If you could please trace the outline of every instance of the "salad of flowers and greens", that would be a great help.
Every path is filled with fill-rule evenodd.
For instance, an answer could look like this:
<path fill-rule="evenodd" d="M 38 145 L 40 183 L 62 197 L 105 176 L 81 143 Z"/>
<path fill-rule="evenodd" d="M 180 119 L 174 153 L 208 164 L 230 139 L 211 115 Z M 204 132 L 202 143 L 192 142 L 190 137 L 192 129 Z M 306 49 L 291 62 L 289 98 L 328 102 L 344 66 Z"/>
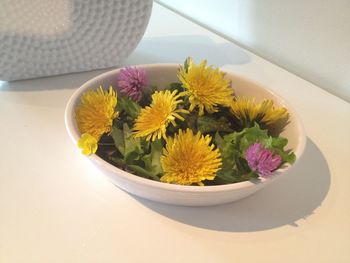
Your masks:
<path fill-rule="evenodd" d="M 214 185 L 227 184 L 250 180 L 257 180 L 268 177 L 277 169 L 288 163 L 292 164 L 296 156 L 289 150 L 284 150 L 289 140 L 279 136 L 288 122 L 288 111 L 284 108 L 275 106 L 272 100 L 255 101 L 254 97 L 236 96 L 230 82 L 225 76 L 225 72 L 207 65 L 205 60 L 196 65 L 191 58 L 187 58 L 184 65 L 179 66 L 177 74 L 179 82 L 171 83 L 166 87 L 151 86 L 146 71 L 141 67 L 128 67 L 121 69 L 116 77 L 117 87 L 94 87 L 82 95 L 75 111 L 75 118 L 81 136 L 77 144 L 85 155 L 95 154 L 119 168 L 141 177 L 166 183 L 185 185 Z"/>

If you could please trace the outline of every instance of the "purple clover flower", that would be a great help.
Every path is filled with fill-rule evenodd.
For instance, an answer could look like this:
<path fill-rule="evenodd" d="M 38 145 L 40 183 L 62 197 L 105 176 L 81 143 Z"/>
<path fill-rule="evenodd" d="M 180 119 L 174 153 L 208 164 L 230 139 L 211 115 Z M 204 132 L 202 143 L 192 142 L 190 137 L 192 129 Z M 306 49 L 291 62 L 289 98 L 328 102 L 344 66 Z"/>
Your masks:
<path fill-rule="evenodd" d="M 257 173 L 261 176 L 264 177 L 269 176 L 272 172 L 273 171 L 279 167 L 282 161 L 282 160 L 281 156 L 277 155 L 276 155 L 270 150 L 266 149 L 263 145 L 259 143 L 254 143 L 256 144 L 253 144 L 247 149 L 245 153 L 245 157 L 247 161 L 249 166 L 252 170 L 252 171 Z"/>
<path fill-rule="evenodd" d="M 120 91 L 124 94 L 128 96 L 133 100 L 137 102 L 141 100 L 143 90 L 147 84 L 147 79 L 146 72 L 145 70 L 141 68 L 131 67 L 127 67 L 125 68 L 124 68 L 119 71 L 118 80 L 118 86 L 120 87 Z"/>

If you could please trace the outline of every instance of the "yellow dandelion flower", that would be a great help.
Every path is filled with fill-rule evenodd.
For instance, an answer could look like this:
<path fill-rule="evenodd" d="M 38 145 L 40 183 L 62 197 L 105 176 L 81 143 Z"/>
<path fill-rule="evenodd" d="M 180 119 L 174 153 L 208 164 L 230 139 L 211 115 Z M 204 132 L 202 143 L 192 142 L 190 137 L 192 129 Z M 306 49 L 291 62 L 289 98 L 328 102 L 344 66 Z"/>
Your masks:
<path fill-rule="evenodd" d="M 280 108 L 276 109 L 272 100 L 264 100 L 260 105 L 259 114 L 257 115 L 261 114 L 262 116 L 261 122 L 268 127 L 272 126 L 278 122 L 280 121 L 288 118 L 288 112 L 286 108 Z"/>
<path fill-rule="evenodd" d="M 81 137 L 78 142 L 78 147 L 82 149 L 82 153 L 86 155 L 90 155 L 95 153 L 96 152 L 98 147 L 97 140 L 95 137 L 87 133 L 83 133 Z"/>
<path fill-rule="evenodd" d="M 230 110 L 238 124 L 243 127 L 250 127 L 254 125 L 254 122 L 256 122 L 263 127 L 271 129 L 281 121 L 286 121 L 288 118 L 288 113 L 286 108 L 275 108 L 272 100 L 265 100 L 260 103 L 256 103 L 254 98 L 241 97 L 237 97 L 232 101 L 231 105 Z"/>
<path fill-rule="evenodd" d="M 193 130 L 188 129 L 185 131 L 180 130 L 179 133 L 174 136 L 174 138 L 168 137 L 166 146 L 163 150 L 163 154 L 161 157 L 161 163 L 164 173 L 160 180 L 163 182 L 172 183 L 183 185 L 190 185 L 194 184 L 203 185 L 203 180 L 213 180 L 222 163 L 219 150 L 215 149 L 213 144 L 210 145 L 212 137 L 209 134 L 204 137 L 199 131 L 195 136 L 192 131 Z"/>
<path fill-rule="evenodd" d="M 185 94 L 189 97 L 190 107 L 190 111 L 198 107 L 200 116 L 204 114 L 204 109 L 210 113 L 217 112 L 217 105 L 229 106 L 232 100 L 232 97 L 234 92 L 230 84 L 230 81 L 224 78 L 224 73 L 220 72 L 218 68 L 214 69 L 210 66 L 206 68 L 206 60 L 202 61 L 197 67 L 190 57 L 184 62 L 188 65 L 187 69 L 181 66 L 178 75 L 180 81 L 185 89 Z"/>
<path fill-rule="evenodd" d="M 188 111 L 183 109 L 176 109 L 179 103 L 184 102 L 179 98 L 183 95 L 177 91 L 170 92 L 169 89 L 165 91 L 156 91 L 152 96 L 152 100 L 151 105 L 146 107 L 142 109 L 139 115 L 135 121 L 135 124 L 133 130 L 134 137 L 146 137 L 146 140 L 150 140 L 154 141 L 155 139 L 166 138 L 166 129 L 170 123 L 174 126 L 176 126 L 176 118 L 182 121 L 185 119 L 178 113 L 188 113 Z"/>
<path fill-rule="evenodd" d="M 102 134 L 110 132 L 112 127 L 113 119 L 117 117 L 118 113 L 114 110 L 117 104 L 117 95 L 110 86 L 109 91 L 104 91 L 101 86 L 95 91 L 91 90 L 86 92 L 82 95 L 80 103 L 76 109 L 76 119 L 78 128 L 81 133 L 88 133 L 94 137 L 95 137 L 98 141 Z"/>

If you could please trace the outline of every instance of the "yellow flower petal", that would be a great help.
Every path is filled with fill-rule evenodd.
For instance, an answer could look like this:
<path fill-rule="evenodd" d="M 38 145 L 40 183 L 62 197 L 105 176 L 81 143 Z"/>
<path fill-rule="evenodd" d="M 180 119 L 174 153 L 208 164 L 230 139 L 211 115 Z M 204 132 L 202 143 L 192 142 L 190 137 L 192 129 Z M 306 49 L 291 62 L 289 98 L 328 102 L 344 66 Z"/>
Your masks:
<path fill-rule="evenodd" d="M 78 128 L 81 133 L 88 133 L 98 139 L 100 138 L 102 134 L 110 132 L 112 127 L 113 119 L 117 117 L 119 113 L 115 112 L 115 108 L 117 104 L 117 95 L 110 86 L 109 91 L 104 91 L 101 86 L 96 91 L 92 90 L 88 91 L 82 95 L 80 103 L 76 109 L 76 119 Z"/>
<path fill-rule="evenodd" d="M 198 66 L 194 64 L 191 58 L 187 58 L 186 62 L 188 66 L 187 70 L 181 66 L 178 75 L 179 79 L 186 91 L 184 92 L 189 98 L 190 106 L 189 110 L 191 111 L 198 107 L 199 111 L 199 115 L 203 115 L 205 110 L 210 113 L 216 112 L 219 105 L 225 106 L 229 106 L 232 100 L 232 97 L 234 92 L 230 84 L 230 81 L 224 78 L 224 73 L 220 72 L 218 68 L 214 69 L 210 66 L 206 68 L 206 60 L 202 61 Z"/>
<path fill-rule="evenodd" d="M 177 109 L 177 105 L 183 101 L 180 98 L 181 94 L 177 94 L 177 91 L 172 91 L 167 90 L 165 91 L 156 91 L 152 96 L 152 101 L 151 105 L 146 107 L 142 109 L 138 117 L 135 121 L 135 124 L 133 128 L 134 133 L 134 137 L 146 137 L 146 140 L 154 140 L 162 138 L 166 139 L 166 129 L 170 123 L 176 127 L 175 119 L 185 120 L 177 113 L 188 113 L 188 111 L 183 109 Z"/>
<path fill-rule="evenodd" d="M 232 101 L 231 105 L 230 110 L 238 124 L 243 127 L 249 127 L 253 126 L 255 122 L 264 128 L 273 129 L 275 125 L 279 122 L 288 119 L 288 113 L 286 108 L 275 108 L 272 100 L 265 100 L 260 103 L 256 103 L 254 98 L 241 97 L 237 97 Z"/>
<path fill-rule="evenodd" d="M 286 108 L 282 108 L 276 109 L 272 100 L 265 100 L 260 104 L 260 108 L 259 110 L 262 114 L 263 116 L 261 120 L 261 122 L 265 124 L 267 126 L 272 126 L 280 120 L 288 118 L 288 113 Z"/>
<path fill-rule="evenodd" d="M 163 182 L 172 183 L 183 185 L 191 185 L 193 184 L 204 185 L 202 181 L 207 180 L 212 180 L 216 177 L 216 172 L 220 169 L 221 163 L 220 153 L 218 149 L 214 149 L 214 144 L 210 145 L 211 141 L 211 137 L 209 135 L 203 136 L 201 133 L 193 134 L 192 130 L 188 129 L 185 131 L 180 130 L 179 133 L 174 136 L 174 138 L 168 137 L 166 146 L 163 150 L 163 154 L 161 157 L 161 163 L 164 173 L 160 180 Z"/>
<path fill-rule="evenodd" d="M 95 137 L 87 133 L 84 133 L 81 137 L 78 142 L 78 147 L 82 149 L 82 153 L 86 155 L 90 155 L 95 153 L 96 152 L 98 147 L 97 140 Z"/>

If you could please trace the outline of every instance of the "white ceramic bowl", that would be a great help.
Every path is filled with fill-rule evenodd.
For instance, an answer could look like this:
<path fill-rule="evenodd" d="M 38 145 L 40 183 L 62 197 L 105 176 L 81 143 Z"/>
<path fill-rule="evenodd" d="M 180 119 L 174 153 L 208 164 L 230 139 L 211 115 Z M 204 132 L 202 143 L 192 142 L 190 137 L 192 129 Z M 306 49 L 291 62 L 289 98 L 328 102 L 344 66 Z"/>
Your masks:
<path fill-rule="evenodd" d="M 87 157 L 114 184 L 132 194 L 155 201 L 164 203 L 188 206 L 206 206 L 227 203 L 241 199 L 254 193 L 288 172 L 294 167 L 296 163 L 290 166 L 276 170 L 271 177 L 264 179 L 257 183 L 248 181 L 232 184 L 213 186 L 185 186 L 170 184 L 154 181 L 133 175 L 114 166 L 108 163 L 95 154 Z M 282 106 L 287 108 L 290 114 L 290 122 L 285 129 L 281 136 L 287 137 L 289 142 L 287 146 L 288 149 L 293 149 L 298 161 L 301 157 L 305 147 L 306 139 L 305 132 L 300 119 L 296 113 L 286 101 L 267 88 L 257 83 L 227 71 L 226 77 L 232 80 L 233 86 L 237 95 L 242 95 L 255 96 L 257 100 L 261 100 L 265 98 L 273 100 L 277 106 Z M 105 89 L 112 85 L 115 89 L 117 86 L 117 76 L 120 69 L 116 69 L 100 75 L 88 81 L 79 88 L 71 97 L 66 107 L 65 116 L 65 120 L 67 131 L 76 146 L 80 135 L 75 122 L 75 115 L 74 110 L 78 103 L 82 94 L 90 89 L 95 89 L 102 85 Z M 150 84 L 163 88 L 169 83 L 177 81 L 177 72 L 179 65 L 173 64 L 154 64 L 150 65 L 139 65 L 146 70 Z"/>

